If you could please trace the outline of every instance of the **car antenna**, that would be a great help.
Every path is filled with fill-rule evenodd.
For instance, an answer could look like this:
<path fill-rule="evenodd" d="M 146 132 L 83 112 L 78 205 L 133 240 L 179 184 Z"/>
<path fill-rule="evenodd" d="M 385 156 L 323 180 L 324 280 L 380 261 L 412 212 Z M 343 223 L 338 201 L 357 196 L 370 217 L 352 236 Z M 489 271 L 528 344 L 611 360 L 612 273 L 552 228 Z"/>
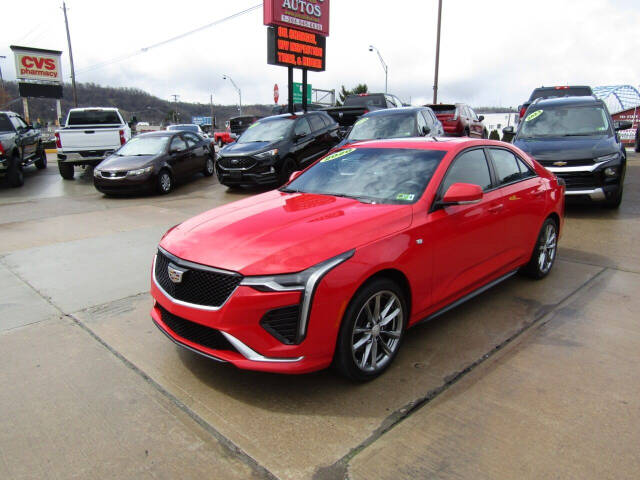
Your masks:
<path fill-rule="evenodd" d="M 436 142 L 439 142 L 435 136 L 431 136 L 432 140 Z"/>

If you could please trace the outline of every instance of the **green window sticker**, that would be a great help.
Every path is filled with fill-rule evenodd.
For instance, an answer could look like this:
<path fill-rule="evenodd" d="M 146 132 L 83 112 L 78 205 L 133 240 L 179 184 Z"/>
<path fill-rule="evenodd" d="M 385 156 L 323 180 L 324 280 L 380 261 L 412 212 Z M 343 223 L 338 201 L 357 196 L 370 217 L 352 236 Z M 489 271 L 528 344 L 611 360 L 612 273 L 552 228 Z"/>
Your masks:
<path fill-rule="evenodd" d="M 528 122 L 533 120 L 539 117 L 543 112 L 543 110 L 538 110 L 534 112 L 533 112 L 530 114 L 525 118 L 525 122 Z"/>
<path fill-rule="evenodd" d="M 349 154 L 356 150 L 355 148 L 348 148 L 350 149 L 341 150 L 328 156 L 321 160 L 321 163 L 331 161 Z"/>
<path fill-rule="evenodd" d="M 412 201 L 415 197 L 415 195 L 414 194 L 399 193 L 396 197 L 397 200 Z"/>
<path fill-rule="evenodd" d="M 261 122 L 255 122 L 249 126 L 248 129 L 252 128 L 258 125 Z"/>
<path fill-rule="evenodd" d="M 360 124 L 362 124 L 369 120 L 369 118 L 362 118 L 360 119 L 353 125 L 356 126 Z"/>

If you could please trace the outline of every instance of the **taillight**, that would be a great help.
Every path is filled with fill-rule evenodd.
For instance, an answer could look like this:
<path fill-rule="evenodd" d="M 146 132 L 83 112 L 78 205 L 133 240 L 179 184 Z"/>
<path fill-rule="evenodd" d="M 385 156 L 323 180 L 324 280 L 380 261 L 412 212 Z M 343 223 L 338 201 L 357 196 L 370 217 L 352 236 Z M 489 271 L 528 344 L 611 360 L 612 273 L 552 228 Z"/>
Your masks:
<path fill-rule="evenodd" d="M 62 148 L 61 140 L 60 135 L 57 131 L 55 134 L 55 138 L 56 146 L 58 149 Z"/>
<path fill-rule="evenodd" d="M 119 130 L 120 140 L 121 145 L 124 145 L 126 142 L 125 134 L 124 130 Z"/>
<path fill-rule="evenodd" d="M 5 153 L 5 151 L 3 147 L 1 141 L 0 144 L 0 155 L 4 155 Z"/>
<path fill-rule="evenodd" d="M 522 118 L 524 115 L 526 111 L 526 107 L 522 107 L 519 112 L 519 118 Z"/>

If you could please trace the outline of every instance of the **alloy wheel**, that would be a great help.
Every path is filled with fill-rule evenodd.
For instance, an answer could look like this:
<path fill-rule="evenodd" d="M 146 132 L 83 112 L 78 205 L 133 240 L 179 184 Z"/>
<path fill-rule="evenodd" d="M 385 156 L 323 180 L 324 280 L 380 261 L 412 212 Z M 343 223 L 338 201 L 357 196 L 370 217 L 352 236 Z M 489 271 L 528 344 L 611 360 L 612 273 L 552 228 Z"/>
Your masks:
<path fill-rule="evenodd" d="M 162 172 L 160 178 L 160 186 L 163 192 L 169 192 L 171 188 L 171 179 L 170 175 L 166 172 Z"/>
<path fill-rule="evenodd" d="M 206 170 L 209 175 L 212 175 L 214 171 L 214 163 L 213 159 L 209 158 L 208 158 L 206 162 Z"/>
<path fill-rule="evenodd" d="M 538 265 L 540 270 L 544 275 L 548 272 L 552 266 L 555 258 L 557 246 L 557 235 L 555 226 L 551 223 L 548 223 L 545 229 L 540 245 L 538 260 Z"/>
<path fill-rule="evenodd" d="M 374 372 L 383 368 L 391 360 L 399 346 L 404 324 L 404 318 L 402 304 L 397 295 L 390 291 L 386 290 L 375 293 L 367 300 L 358 313 L 351 336 L 351 351 L 354 362 L 362 372 Z"/>

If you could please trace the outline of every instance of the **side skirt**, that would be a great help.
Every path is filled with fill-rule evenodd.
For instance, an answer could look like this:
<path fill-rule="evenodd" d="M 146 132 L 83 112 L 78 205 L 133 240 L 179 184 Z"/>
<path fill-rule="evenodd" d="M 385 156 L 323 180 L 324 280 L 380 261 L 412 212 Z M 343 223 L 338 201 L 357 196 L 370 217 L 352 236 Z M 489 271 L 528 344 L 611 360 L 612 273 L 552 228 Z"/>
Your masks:
<path fill-rule="evenodd" d="M 484 285 L 437 311 L 423 319 L 415 323 L 412 327 L 418 325 L 428 322 L 438 317 L 486 291 L 509 278 L 517 273 L 518 269 L 516 269 Z"/>

